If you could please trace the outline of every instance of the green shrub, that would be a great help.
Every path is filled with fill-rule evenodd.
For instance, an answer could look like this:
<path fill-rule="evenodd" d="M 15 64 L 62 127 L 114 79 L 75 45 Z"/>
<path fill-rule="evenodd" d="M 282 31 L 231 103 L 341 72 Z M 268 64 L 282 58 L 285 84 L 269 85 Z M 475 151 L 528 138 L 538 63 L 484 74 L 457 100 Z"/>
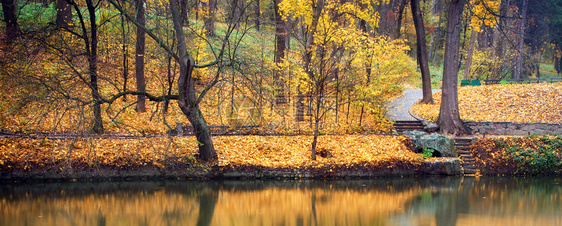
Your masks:
<path fill-rule="evenodd" d="M 562 165 L 559 153 L 558 153 L 562 148 L 562 138 L 559 136 L 552 138 L 546 136 L 537 138 L 536 148 L 523 148 L 515 142 L 511 145 L 509 147 L 506 151 L 510 158 L 516 162 L 517 166 L 517 173 L 536 175 L 539 174 L 544 174 L 559 173 L 560 168 Z M 514 141 L 516 141 L 520 138 L 515 138 Z"/>

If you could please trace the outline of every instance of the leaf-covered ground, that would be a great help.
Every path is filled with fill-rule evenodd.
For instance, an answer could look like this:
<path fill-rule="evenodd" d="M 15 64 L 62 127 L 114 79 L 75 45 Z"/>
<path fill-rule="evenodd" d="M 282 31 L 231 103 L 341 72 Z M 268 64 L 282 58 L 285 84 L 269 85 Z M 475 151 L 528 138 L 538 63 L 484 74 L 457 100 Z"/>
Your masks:
<path fill-rule="evenodd" d="M 525 122 L 544 123 L 562 123 L 562 83 L 541 83 L 539 84 L 522 84 L 470 86 L 460 87 L 458 93 L 460 115 L 463 120 L 476 121 L 483 121 L 514 122 L 521 123 Z M 412 113 L 423 118 L 433 120 L 437 120 L 439 113 L 439 108 L 441 100 L 441 92 L 433 95 L 435 105 L 417 103 L 411 108 Z"/>
<path fill-rule="evenodd" d="M 420 155 L 408 149 L 405 136 L 363 135 L 343 135 L 341 136 L 320 136 L 317 161 L 311 161 L 310 150 L 311 136 L 229 136 L 215 137 L 214 141 L 218 154 L 217 161 L 201 163 L 196 159 L 197 147 L 196 140 L 192 137 L 156 138 L 122 139 L 68 139 L 64 140 L 38 139 L 18 139 L 12 138 L 0 139 L 0 172 L 5 176 L 14 173 L 24 174 L 29 173 L 54 175 L 71 171 L 85 171 L 92 172 L 98 169 L 123 170 L 135 170 L 145 168 L 187 170 L 216 167 L 221 168 L 245 168 L 249 167 L 260 168 L 311 170 L 320 169 L 327 171 L 347 168 L 362 167 L 371 169 L 421 165 Z"/>

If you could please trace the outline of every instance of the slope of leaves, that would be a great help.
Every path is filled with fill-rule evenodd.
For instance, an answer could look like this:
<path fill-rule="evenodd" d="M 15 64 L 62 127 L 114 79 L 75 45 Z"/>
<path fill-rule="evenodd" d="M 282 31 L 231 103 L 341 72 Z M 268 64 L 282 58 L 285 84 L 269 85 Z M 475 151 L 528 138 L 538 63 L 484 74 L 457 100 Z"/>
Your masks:
<path fill-rule="evenodd" d="M 495 121 L 514 122 L 521 123 L 525 122 L 542 123 L 562 123 L 562 83 L 541 83 L 539 84 L 522 84 L 471 86 L 460 87 L 458 93 L 460 115 L 463 120 L 478 121 Z M 435 105 L 417 103 L 411 109 L 414 114 L 426 119 L 437 120 L 439 113 L 439 108 L 441 100 L 441 93 L 437 93 L 433 95 Z"/>
<path fill-rule="evenodd" d="M 122 139 L 68 139 L 64 140 L 36 139 L 0 139 L 0 172 L 4 174 L 14 172 L 63 172 L 67 170 L 87 170 L 99 168 L 123 170 L 135 170 L 143 167 L 164 168 L 175 168 L 179 167 L 187 170 L 191 166 L 244 167 L 251 166 L 265 168 L 306 169 L 322 168 L 326 169 L 362 166 L 391 168 L 402 164 L 415 165 L 420 165 L 419 154 L 410 151 L 404 143 L 405 137 L 374 135 L 347 135 L 343 136 L 320 136 L 319 149 L 327 154 L 315 161 L 311 161 L 309 147 L 313 137 L 307 136 L 229 136 L 215 137 L 215 146 L 218 151 L 218 159 L 214 162 L 201 163 L 195 158 L 197 151 L 197 146 L 195 137 L 154 138 Z"/>
<path fill-rule="evenodd" d="M 487 174 L 558 174 L 562 173 L 562 137 L 536 136 L 531 136 L 527 137 L 514 137 L 486 138 L 480 139 L 472 145 L 471 150 L 482 173 Z"/>

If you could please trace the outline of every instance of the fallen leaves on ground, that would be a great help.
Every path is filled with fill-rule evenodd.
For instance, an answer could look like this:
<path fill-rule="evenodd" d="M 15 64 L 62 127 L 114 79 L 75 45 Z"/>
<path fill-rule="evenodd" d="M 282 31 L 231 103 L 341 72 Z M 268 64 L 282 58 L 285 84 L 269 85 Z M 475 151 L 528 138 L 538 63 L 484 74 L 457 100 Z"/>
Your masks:
<path fill-rule="evenodd" d="M 458 93 L 460 115 L 463 120 L 478 121 L 512 122 L 521 123 L 527 122 L 538 123 L 562 123 L 562 83 L 540 83 L 538 84 L 521 84 L 473 86 L 468 86 L 460 87 Z M 437 120 L 439 113 L 439 108 L 441 101 L 441 92 L 433 94 L 435 104 L 426 104 L 416 103 L 411 110 L 414 114 L 426 119 Z"/>
<path fill-rule="evenodd" d="M 194 137 L 174 137 L 169 138 L 107 139 L 20 139 L 12 138 L 0 139 L 0 168 L 2 173 L 17 171 L 61 171 L 70 167 L 74 169 L 85 169 L 99 167 L 103 167 L 111 169 L 133 169 L 146 166 L 163 168 L 169 166 L 187 166 L 201 163 L 195 157 L 197 153 L 197 144 Z M 341 168 L 358 166 L 381 167 L 393 167 L 404 163 L 417 165 L 421 163 L 420 155 L 409 150 L 404 143 L 406 136 L 364 135 L 344 135 L 340 136 L 320 136 L 318 150 L 323 150 L 330 154 L 325 157 L 317 156 L 317 161 L 312 161 L 310 157 L 311 153 L 310 147 L 312 136 L 229 136 L 215 137 L 214 141 L 218 157 L 216 162 L 203 163 L 212 166 L 227 167 L 252 166 L 270 168 L 304 169 L 319 168 Z"/>

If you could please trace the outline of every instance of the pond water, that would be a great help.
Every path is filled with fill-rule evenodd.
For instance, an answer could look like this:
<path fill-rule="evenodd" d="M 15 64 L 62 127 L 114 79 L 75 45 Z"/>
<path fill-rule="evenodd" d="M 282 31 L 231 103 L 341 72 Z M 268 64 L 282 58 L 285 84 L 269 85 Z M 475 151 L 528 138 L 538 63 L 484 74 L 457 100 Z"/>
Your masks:
<path fill-rule="evenodd" d="M 424 177 L 420 178 L 388 178 L 368 180 L 342 180 L 266 181 L 260 180 L 232 181 L 184 181 L 69 183 L 24 184 L 0 185 L 0 225 L 225 225 L 480 225 L 562 225 L 562 187 L 560 178 L 466 177 Z"/>

